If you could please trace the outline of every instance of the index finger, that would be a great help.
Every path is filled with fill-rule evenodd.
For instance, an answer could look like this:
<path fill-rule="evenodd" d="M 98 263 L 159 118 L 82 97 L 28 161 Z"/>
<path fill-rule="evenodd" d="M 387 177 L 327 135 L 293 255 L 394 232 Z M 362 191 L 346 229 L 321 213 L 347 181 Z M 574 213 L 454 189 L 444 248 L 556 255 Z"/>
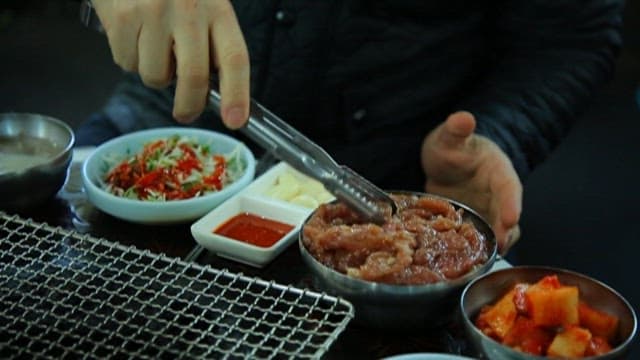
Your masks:
<path fill-rule="evenodd" d="M 206 28 L 206 24 L 191 23 L 185 22 L 174 34 L 174 51 L 176 63 L 176 91 L 174 101 L 174 117 L 182 122 L 189 122 L 198 116 L 203 110 L 205 106 L 209 87 L 209 68 L 210 70 L 208 39 Z"/>
<path fill-rule="evenodd" d="M 250 98 L 250 66 L 249 57 L 243 35 L 232 7 L 228 2 L 227 5 L 220 8 L 211 27 L 211 36 L 213 55 L 219 73 L 221 101 L 221 113 L 222 119 L 226 126 L 232 129 L 236 129 L 244 125 L 248 117 Z"/>
<path fill-rule="evenodd" d="M 515 236 L 514 230 L 517 226 L 522 212 L 522 185 L 515 171 L 511 167 L 507 166 L 508 160 L 501 166 L 502 170 L 498 169 L 493 174 L 499 174 L 490 180 L 491 193 L 494 194 L 490 211 L 493 215 L 494 222 L 493 226 L 500 249 L 502 253 L 506 252 L 513 243 L 512 236 Z"/>

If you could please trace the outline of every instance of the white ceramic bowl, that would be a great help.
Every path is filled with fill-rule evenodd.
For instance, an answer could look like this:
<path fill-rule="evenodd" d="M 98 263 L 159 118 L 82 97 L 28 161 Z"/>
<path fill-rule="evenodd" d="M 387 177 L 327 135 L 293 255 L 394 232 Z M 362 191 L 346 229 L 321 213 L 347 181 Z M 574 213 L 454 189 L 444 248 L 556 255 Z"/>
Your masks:
<path fill-rule="evenodd" d="M 284 162 L 280 162 L 268 170 L 245 188 L 216 208 L 192 225 L 191 230 L 193 236 L 200 245 L 212 252 L 216 253 L 220 256 L 257 267 L 263 267 L 271 261 L 295 241 L 300 228 L 307 217 L 316 208 L 308 203 L 302 204 L 278 197 L 274 197 L 270 192 L 284 173 L 295 177 L 295 183 L 284 184 L 287 192 L 295 191 L 298 195 L 320 195 L 316 193 L 308 193 L 304 190 L 312 190 L 317 193 L 317 186 L 308 186 L 310 179 L 297 171 Z M 249 212 L 265 218 L 282 222 L 295 227 L 271 247 L 259 247 L 213 233 L 216 228 L 235 215 L 243 212 Z"/>
<path fill-rule="evenodd" d="M 310 213 L 322 203 L 331 201 L 336 198 L 326 190 L 321 183 L 301 173 L 289 165 L 285 162 L 279 162 L 263 174 L 245 189 L 241 192 L 244 194 L 283 203 Z"/>
<path fill-rule="evenodd" d="M 238 194 L 225 202 L 192 225 L 191 230 L 193 236 L 201 246 L 221 256 L 256 267 L 262 267 L 271 261 L 297 239 L 297 235 L 304 220 L 308 216 L 308 211 L 280 202 L 248 195 Z M 214 233 L 216 229 L 235 216 L 244 213 L 249 213 L 264 218 L 291 225 L 292 229 L 270 247 L 263 247 L 251 244 Z"/>
<path fill-rule="evenodd" d="M 241 190 L 253 180 L 255 172 L 255 158 L 251 151 L 241 142 L 227 135 L 207 130 L 191 128 L 170 127 L 139 131 L 115 138 L 100 145 L 85 161 L 82 170 L 82 178 L 84 187 L 90 201 L 99 209 L 113 216 L 132 222 L 147 224 L 162 224 L 181 223 L 194 220 L 202 216 Z M 135 153 L 142 149 L 145 144 L 156 139 L 165 138 L 173 135 L 183 135 L 205 144 L 210 144 L 212 153 L 229 153 L 239 145 L 241 149 L 241 158 L 246 166 L 244 174 L 233 183 L 228 185 L 220 191 L 189 199 L 160 202 L 145 201 L 125 198 L 114 195 L 103 189 L 100 184 L 106 172 L 105 159 L 112 156 L 120 156 L 124 159 L 129 154 Z"/>

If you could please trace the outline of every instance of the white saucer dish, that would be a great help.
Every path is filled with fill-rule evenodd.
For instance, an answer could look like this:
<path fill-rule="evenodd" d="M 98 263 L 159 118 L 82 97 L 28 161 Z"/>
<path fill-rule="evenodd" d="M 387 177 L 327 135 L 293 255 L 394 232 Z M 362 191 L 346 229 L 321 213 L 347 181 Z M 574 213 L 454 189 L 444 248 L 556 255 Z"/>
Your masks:
<path fill-rule="evenodd" d="M 206 249 L 223 257 L 256 267 L 262 267 L 266 265 L 295 241 L 302 225 L 311 212 L 322 202 L 333 200 L 332 196 L 317 182 L 298 172 L 282 161 L 270 169 L 245 188 L 208 213 L 191 226 L 191 232 L 195 240 Z M 214 233 L 217 228 L 236 215 L 243 213 L 250 213 L 265 219 L 273 220 L 293 226 L 292 230 L 271 246 L 265 247 L 254 245 Z"/>
<path fill-rule="evenodd" d="M 244 195 L 239 195 L 232 198 L 221 205 L 193 224 L 191 228 L 192 235 L 200 245 L 220 256 L 256 267 L 262 267 L 271 261 L 297 239 L 297 235 L 304 220 L 307 216 L 306 212 L 281 203 Z M 291 226 L 291 229 L 272 245 L 266 247 L 256 245 L 215 233 L 217 229 L 235 216 L 241 214 L 251 214 L 263 219 L 273 220 Z"/>

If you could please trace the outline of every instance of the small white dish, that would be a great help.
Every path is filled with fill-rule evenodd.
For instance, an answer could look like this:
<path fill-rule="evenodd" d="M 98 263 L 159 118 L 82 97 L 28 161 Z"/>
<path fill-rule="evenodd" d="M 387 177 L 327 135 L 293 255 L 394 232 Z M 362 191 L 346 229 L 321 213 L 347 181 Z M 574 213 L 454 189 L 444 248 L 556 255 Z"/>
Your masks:
<path fill-rule="evenodd" d="M 271 168 L 251 183 L 247 188 L 243 190 L 243 194 L 265 198 L 272 201 L 281 202 L 300 209 L 310 214 L 314 210 L 321 204 L 334 200 L 336 198 L 326 190 L 321 183 L 301 173 L 284 162 L 280 162 Z"/>
<path fill-rule="evenodd" d="M 194 223 L 191 227 L 191 232 L 196 242 L 208 250 L 221 256 L 259 268 L 264 266 L 278 255 L 295 240 L 302 224 L 308 215 L 305 210 L 279 202 L 248 195 L 243 192 L 232 197 Z M 235 216 L 243 213 L 248 213 L 293 226 L 291 230 L 271 246 L 263 247 L 251 244 L 214 233 L 216 229 Z"/>
<path fill-rule="evenodd" d="M 84 162 L 82 170 L 82 182 L 87 195 L 91 203 L 104 212 L 121 219 L 128 221 L 145 224 L 169 224 L 182 223 L 198 219 L 230 197 L 246 187 L 253 180 L 255 172 L 255 160 L 254 156 L 245 144 L 227 135 L 213 131 L 194 128 L 168 127 L 140 131 L 127 134 L 108 141 L 102 144 L 89 154 Z M 121 197 L 112 194 L 105 190 L 101 184 L 108 168 L 105 159 L 109 157 L 125 158 L 141 150 L 145 144 L 158 139 L 167 138 L 175 135 L 179 135 L 188 137 L 211 147 L 211 152 L 227 154 L 240 146 L 240 157 L 245 166 L 245 170 L 239 179 L 219 191 L 188 199 L 167 201 L 146 201 Z"/>
<path fill-rule="evenodd" d="M 96 146 L 82 146 L 80 147 L 74 147 L 73 152 L 72 162 L 74 163 L 78 163 L 82 164 L 96 149 Z"/>

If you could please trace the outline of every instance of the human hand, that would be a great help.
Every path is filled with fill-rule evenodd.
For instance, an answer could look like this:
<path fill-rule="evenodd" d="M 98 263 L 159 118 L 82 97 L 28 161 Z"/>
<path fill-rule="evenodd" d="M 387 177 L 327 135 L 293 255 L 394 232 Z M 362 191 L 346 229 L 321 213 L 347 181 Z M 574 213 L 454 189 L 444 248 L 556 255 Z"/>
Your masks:
<path fill-rule="evenodd" d="M 173 115 L 180 122 L 191 122 L 204 110 L 209 89 L 210 71 L 217 69 L 219 74 L 221 101 L 221 115 L 224 123 L 230 128 L 242 127 L 248 116 L 250 99 L 249 90 L 250 73 L 248 53 L 242 33 L 229 0 L 93 0 L 96 12 L 107 34 L 114 61 L 126 71 L 138 72 L 146 85 L 155 88 L 164 88 L 176 79 L 176 88 Z"/>
<path fill-rule="evenodd" d="M 485 137 L 474 134 L 475 118 L 469 112 L 456 112 L 448 117 L 446 121 L 428 134 L 423 143 L 421 152 L 422 166 L 427 177 L 425 188 L 427 192 L 444 196 L 462 202 L 481 214 L 491 225 L 496 237 L 500 253 L 504 255 L 517 240 L 520 232 L 518 224 L 522 205 L 522 184 L 509 158 L 495 143 Z"/>

